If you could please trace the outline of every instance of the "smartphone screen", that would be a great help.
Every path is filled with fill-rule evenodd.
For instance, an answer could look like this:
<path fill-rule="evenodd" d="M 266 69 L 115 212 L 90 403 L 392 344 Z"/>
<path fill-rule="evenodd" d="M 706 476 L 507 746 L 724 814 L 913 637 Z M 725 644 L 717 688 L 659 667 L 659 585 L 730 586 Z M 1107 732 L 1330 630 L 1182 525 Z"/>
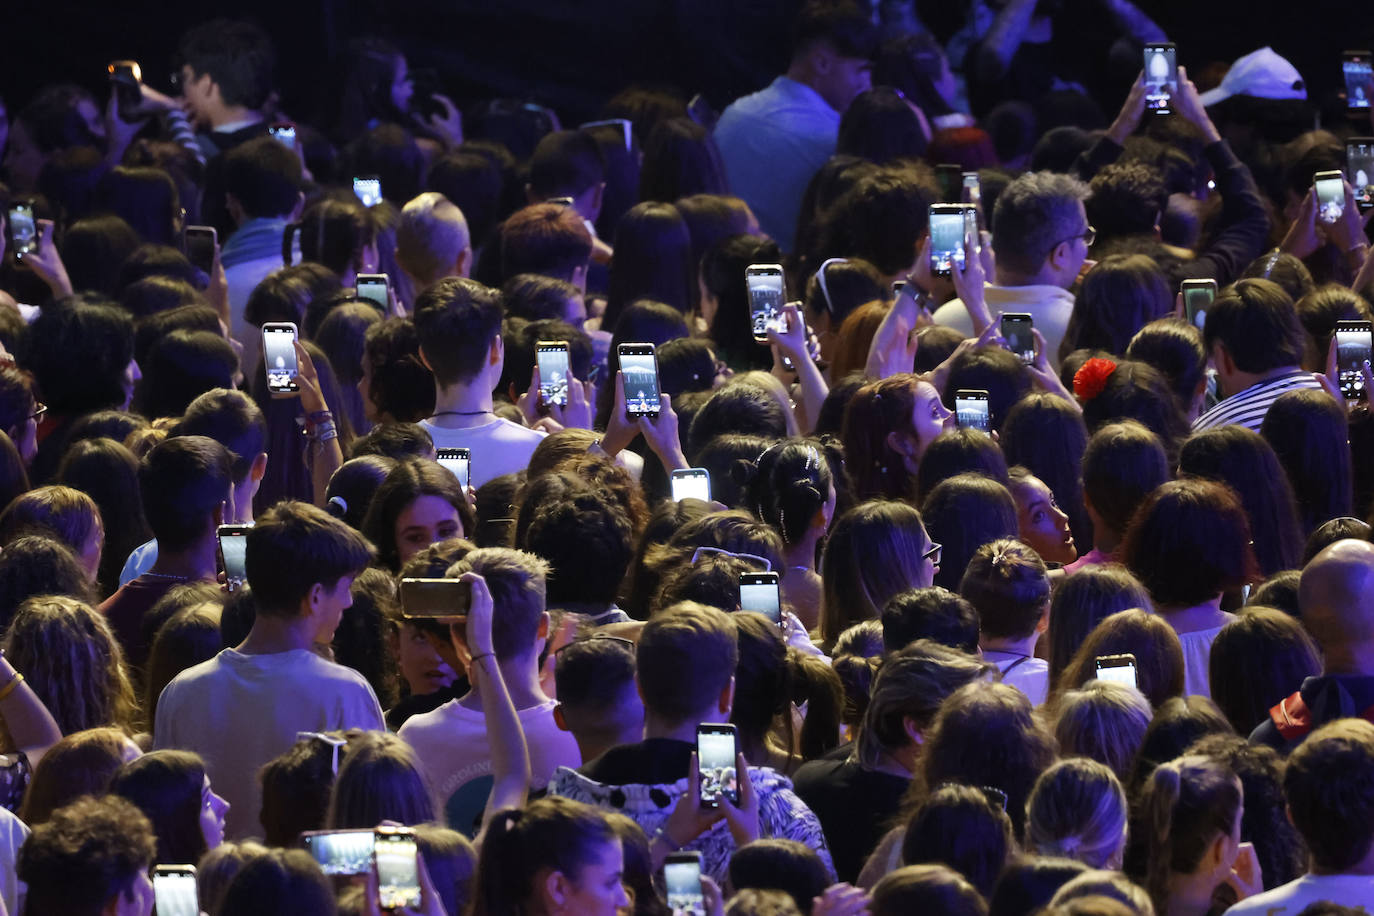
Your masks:
<path fill-rule="evenodd" d="M 385 910 L 407 907 L 418 907 L 421 903 L 421 890 L 419 883 L 416 840 L 413 831 L 394 828 L 376 830 L 375 841 L 375 856 L 378 885 L 378 905 Z"/>
<path fill-rule="evenodd" d="M 741 610 L 761 613 L 774 623 L 779 625 L 782 621 L 778 574 L 771 572 L 763 573 L 745 573 L 740 576 L 739 585 Z"/>
<path fill-rule="evenodd" d="M 965 264 L 965 208 L 960 205 L 936 204 L 930 207 L 929 215 L 930 237 L 930 267 L 933 274 L 940 276 L 950 276 L 954 266 L 963 271 Z"/>
<path fill-rule="evenodd" d="M 568 402 L 569 348 L 567 342 L 557 341 L 537 341 L 536 346 L 536 359 L 540 382 L 540 398 L 543 403 L 566 407 Z"/>
<path fill-rule="evenodd" d="M 404 616 L 417 618 L 462 616 L 468 613 L 471 603 L 471 589 L 469 583 L 458 579 L 438 578 L 402 578 L 400 588 L 401 603 Z"/>
<path fill-rule="evenodd" d="M 377 305 L 384 314 L 388 311 L 390 306 L 389 295 L 389 278 L 387 274 L 358 274 L 355 287 L 358 298 L 364 299 Z"/>
<path fill-rule="evenodd" d="M 12 204 L 9 209 L 7 221 L 8 245 L 12 256 L 16 258 L 38 251 L 39 238 L 32 205 L 26 202 Z"/>
<path fill-rule="evenodd" d="M 621 344 L 618 351 L 621 371 L 623 376 L 626 416 L 632 419 L 643 416 L 657 416 L 660 410 L 659 389 L 657 363 L 652 344 Z"/>
<path fill-rule="evenodd" d="M 1374 357 L 1374 339 L 1371 335 L 1371 323 L 1367 321 L 1342 321 L 1337 324 L 1336 333 L 1338 379 L 1342 393 L 1347 400 L 1366 400 L 1369 393 L 1365 390 L 1361 367 L 1364 362 Z"/>
<path fill-rule="evenodd" d="M 958 203 L 962 199 L 963 170 L 961 166 L 956 164 L 940 164 L 935 167 L 937 185 L 940 196 L 940 202 L 948 204 Z"/>
<path fill-rule="evenodd" d="M 154 870 L 153 883 L 157 916 L 200 916 L 195 867 L 188 865 L 159 865 Z"/>
<path fill-rule="evenodd" d="M 727 724 L 700 724 L 697 728 L 697 744 L 701 803 L 703 807 L 719 807 L 718 798 L 723 795 L 734 804 L 738 804 L 737 740 L 734 726 Z"/>
<path fill-rule="evenodd" d="M 1313 180 L 1317 196 L 1318 220 L 1332 225 L 1342 218 L 1344 211 L 1344 199 L 1343 176 L 1339 171 L 1325 171 L 1316 173 Z"/>
<path fill-rule="evenodd" d="M 379 178 L 375 176 L 361 176 L 353 178 L 353 189 L 355 194 L 364 206 L 371 207 L 381 203 L 382 195 Z"/>
<path fill-rule="evenodd" d="M 700 860 L 699 853 L 671 853 L 664 862 L 664 879 L 668 909 L 676 916 L 705 916 L 706 907 L 701 885 Z"/>
<path fill-rule="evenodd" d="M 985 390 L 961 390 L 956 391 L 955 404 L 957 425 L 961 428 L 968 428 L 986 432 L 990 430 L 989 392 Z"/>
<path fill-rule="evenodd" d="M 436 459 L 439 464 L 451 472 L 458 480 L 461 487 L 465 489 L 469 486 L 470 478 L 470 450 L 466 448 L 442 448 L 436 450 Z"/>
<path fill-rule="evenodd" d="M 1097 679 L 1121 684 L 1132 687 L 1137 687 L 1136 661 L 1134 655 L 1127 654 L 1108 656 L 1100 656 L 1096 658 L 1096 673 Z"/>
<path fill-rule="evenodd" d="M 1370 94 L 1374 86 L 1374 58 L 1369 51 L 1344 51 L 1342 66 L 1347 98 L 1347 108 L 1352 110 L 1367 111 L 1371 104 Z"/>
<path fill-rule="evenodd" d="M 246 536 L 253 526 L 244 524 L 220 525 L 217 530 L 222 567 L 225 574 L 227 587 L 230 592 L 234 592 L 246 582 Z"/>
<path fill-rule="evenodd" d="M 262 326 L 264 362 L 269 392 L 294 392 L 299 390 L 296 378 L 298 371 L 297 358 L 294 345 L 297 335 L 296 325 L 289 323 L 267 323 Z"/>
<path fill-rule="evenodd" d="M 302 835 L 304 846 L 311 853 L 326 875 L 365 875 L 372 869 L 375 843 L 375 835 L 373 830 L 346 830 L 308 833 Z"/>
<path fill-rule="evenodd" d="M 1181 287 L 1186 318 L 1189 323 L 1201 330 L 1205 326 L 1206 315 L 1217 293 L 1217 285 L 1215 280 L 1184 280 Z"/>
<path fill-rule="evenodd" d="M 1374 137 L 1352 137 L 1347 140 L 1347 179 L 1352 187 L 1357 205 L 1362 212 L 1374 208 Z"/>
<path fill-rule="evenodd" d="M 1032 315 L 1025 313 L 1003 313 L 1001 320 L 1001 333 L 1009 350 L 1020 357 L 1023 362 L 1029 364 L 1035 360 L 1035 341 L 1032 333 L 1033 325 Z"/>
<path fill-rule="evenodd" d="M 768 330 L 785 331 L 782 313 L 784 302 L 784 283 L 782 266 L 775 264 L 754 264 L 746 268 L 746 280 L 750 302 L 752 331 L 755 341 L 766 341 Z"/>
<path fill-rule="evenodd" d="M 1171 43 L 1147 43 L 1144 48 L 1144 80 L 1146 88 L 1145 110 L 1160 114 L 1170 114 L 1172 98 L 1178 91 L 1178 74 L 1175 45 Z"/>
<path fill-rule="evenodd" d="M 697 499 L 710 502 L 711 497 L 709 472 L 704 468 L 674 469 L 670 476 L 672 498 L 675 502 L 687 498 Z"/>
<path fill-rule="evenodd" d="M 216 231 L 213 227 L 203 226 L 187 226 L 185 232 L 185 245 L 187 258 L 193 265 L 209 276 L 213 271 L 217 236 Z"/>
<path fill-rule="evenodd" d="M 288 148 L 294 150 L 296 141 L 296 127 L 293 123 L 287 122 L 278 122 L 269 127 L 269 134 L 276 140 Z"/>

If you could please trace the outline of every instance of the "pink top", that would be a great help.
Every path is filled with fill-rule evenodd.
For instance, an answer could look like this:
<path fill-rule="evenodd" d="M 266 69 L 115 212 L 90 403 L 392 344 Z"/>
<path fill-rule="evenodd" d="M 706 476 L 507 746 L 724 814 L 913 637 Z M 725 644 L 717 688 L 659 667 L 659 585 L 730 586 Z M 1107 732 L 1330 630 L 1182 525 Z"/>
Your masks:
<path fill-rule="evenodd" d="M 1113 562 L 1114 558 L 1112 554 L 1107 554 L 1095 548 L 1064 567 L 1064 573 L 1070 575 L 1087 566 L 1094 565 L 1100 565 Z"/>

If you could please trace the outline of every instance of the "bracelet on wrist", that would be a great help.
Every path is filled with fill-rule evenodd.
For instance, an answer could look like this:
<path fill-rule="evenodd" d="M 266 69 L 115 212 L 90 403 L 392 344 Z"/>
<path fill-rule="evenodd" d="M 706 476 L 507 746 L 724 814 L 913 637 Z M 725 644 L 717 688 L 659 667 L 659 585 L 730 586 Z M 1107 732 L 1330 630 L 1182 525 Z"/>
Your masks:
<path fill-rule="evenodd" d="M 484 652 L 470 657 L 470 663 L 474 663 L 481 659 L 488 657 L 495 657 L 495 652 Z"/>
<path fill-rule="evenodd" d="M 25 680 L 24 674 L 16 672 L 14 677 L 8 681 L 4 687 L 0 689 L 0 702 L 2 702 L 10 696 Z"/>
<path fill-rule="evenodd" d="M 675 842 L 667 833 L 666 822 L 656 829 L 651 839 L 651 843 L 654 841 L 660 841 L 668 848 L 670 852 L 675 852 L 681 849 L 682 845 Z"/>

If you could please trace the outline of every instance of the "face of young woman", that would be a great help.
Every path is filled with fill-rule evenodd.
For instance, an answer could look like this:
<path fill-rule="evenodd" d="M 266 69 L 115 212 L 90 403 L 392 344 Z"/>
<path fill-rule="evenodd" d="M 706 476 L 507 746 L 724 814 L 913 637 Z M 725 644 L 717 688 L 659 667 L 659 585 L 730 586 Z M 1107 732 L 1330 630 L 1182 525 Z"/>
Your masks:
<path fill-rule="evenodd" d="M 629 905 L 629 899 L 623 884 L 623 851 L 620 843 L 616 841 L 605 845 L 579 872 L 575 880 L 569 882 L 560 902 L 550 908 L 564 916 L 615 916 L 618 910 Z"/>
<path fill-rule="evenodd" d="M 399 563 L 403 565 L 418 552 L 431 544 L 450 538 L 464 536 L 463 526 L 457 510 L 443 497 L 431 494 L 424 494 L 415 499 L 398 515 L 395 526 L 395 534 Z"/>
<path fill-rule="evenodd" d="M 231 804 L 213 792 L 208 776 L 204 779 L 200 817 L 200 826 L 208 849 L 214 849 L 223 843 L 224 836 L 225 818 Z"/>
<path fill-rule="evenodd" d="M 938 392 L 933 386 L 925 382 L 920 382 L 917 386 L 914 399 L 912 418 L 912 430 L 915 436 L 917 458 L 942 431 L 955 428 L 955 414 L 943 405 Z M 914 467 L 908 469 L 914 473 Z"/>
<path fill-rule="evenodd" d="M 1077 549 L 1068 525 L 1068 517 L 1057 505 L 1049 488 L 1037 478 L 1032 477 L 1013 487 L 1018 516 L 1018 528 L 1021 540 L 1036 550 L 1044 561 L 1063 564 L 1073 562 L 1077 557 Z"/>
<path fill-rule="evenodd" d="M 456 678 L 455 672 L 442 658 L 432 641 L 424 631 L 406 623 L 401 623 L 398 636 L 398 663 L 401 673 L 413 695 L 430 694 L 450 686 Z"/>

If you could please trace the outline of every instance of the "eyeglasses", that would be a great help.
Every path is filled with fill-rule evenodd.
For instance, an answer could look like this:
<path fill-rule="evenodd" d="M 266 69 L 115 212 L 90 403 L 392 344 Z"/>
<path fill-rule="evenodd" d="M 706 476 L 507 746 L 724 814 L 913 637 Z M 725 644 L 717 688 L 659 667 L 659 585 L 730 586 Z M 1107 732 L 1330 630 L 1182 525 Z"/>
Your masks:
<path fill-rule="evenodd" d="M 297 731 L 296 741 L 307 740 L 318 740 L 332 747 L 332 771 L 337 777 L 339 764 L 340 749 L 347 745 L 347 741 L 343 738 L 325 733 L 309 731 Z"/>
<path fill-rule="evenodd" d="M 35 402 L 34 412 L 29 415 L 27 419 L 40 420 L 47 411 L 48 407 L 40 402 Z"/>
<path fill-rule="evenodd" d="M 822 263 L 815 274 L 817 281 L 825 303 L 827 313 L 833 315 L 834 311 L 833 304 L 828 289 L 826 279 L 826 272 L 829 267 L 835 264 L 844 263 L 848 263 L 848 258 L 829 258 Z"/>
<path fill-rule="evenodd" d="M 763 567 L 762 571 L 767 572 L 771 571 L 771 561 L 766 558 L 746 553 L 735 553 L 727 550 L 705 546 L 696 548 L 689 563 L 694 566 L 703 555 L 715 554 L 722 555 L 738 559 L 756 562 Z"/>
<path fill-rule="evenodd" d="M 562 653 L 575 646 L 583 645 L 589 642 L 598 641 L 614 642 L 627 646 L 633 654 L 636 646 L 634 641 L 627 638 L 606 634 L 599 633 L 571 641 L 558 649 L 552 654 L 555 659 Z"/>
<path fill-rule="evenodd" d="M 921 560 L 930 559 L 934 565 L 939 565 L 941 560 L 942 552 L 942 545 L 932 541 L 932 546 L 921 555 Z"/>
<path fill-rule="evenodd" d="M 1086 245 L 1090 246 L 1094 243 L 1096 236 L 1096 230 L 1094 226 L 1089 225 L 1084 232 L 1074 235 L 1055 243 L 1054 247 L 1065 242 L 1070 242 L 1082 238 Z"/>

